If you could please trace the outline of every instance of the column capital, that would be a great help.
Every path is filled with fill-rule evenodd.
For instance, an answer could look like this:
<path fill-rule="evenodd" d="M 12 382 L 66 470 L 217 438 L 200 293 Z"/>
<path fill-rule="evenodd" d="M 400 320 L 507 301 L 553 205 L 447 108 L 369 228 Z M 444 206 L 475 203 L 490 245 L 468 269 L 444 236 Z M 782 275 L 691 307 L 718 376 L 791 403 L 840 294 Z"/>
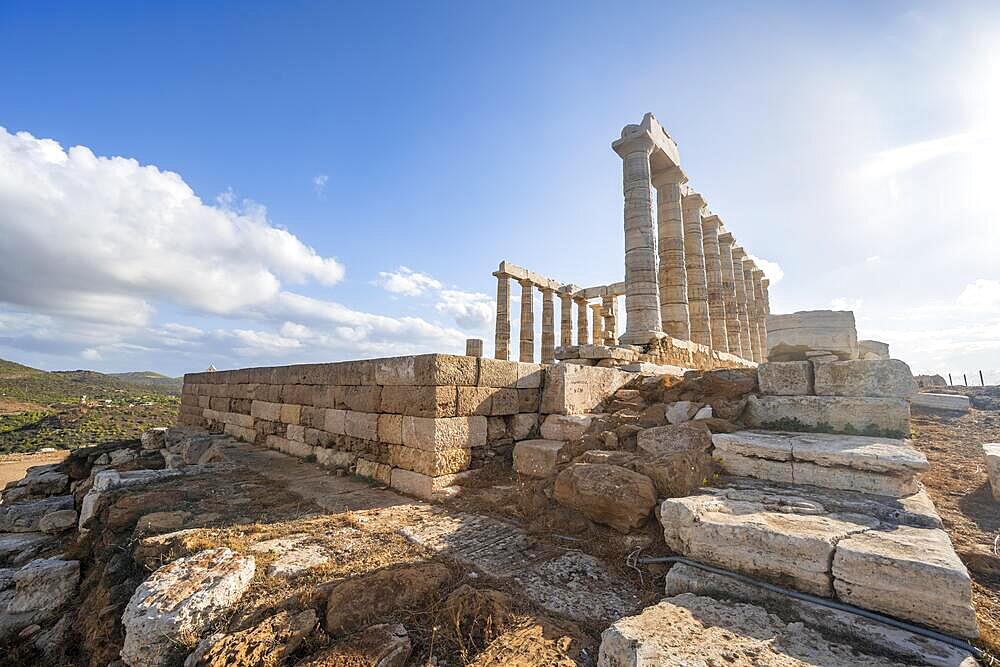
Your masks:
<path fill-rule="evenodd" d="M 702 218 L 702 222 L 704 227 L 712 228 L 721 229 L 723 223 L 720 218 L 717 214 L 711 213 L 713 214 L 704 215 Z"/>
<path fill-rule="evenodd" d="M 732 249 L 732 253 L 735 260 L 740 261 L 746 257 L 746 253 L 745 249 L 738 245 L 733 245 Z"/>
<path fill-rule="evenodd" d="M 720 244 L 731 245 L 735 242 L 734 237 L 730 231 L 723 232 L 722 233 L 720 229 L 719 240 Z"/>
<path fill-rule="evenodd" d="M 765 277 L 761 279 L 761 282 L 762 288 L 766 289 L 769 287 L 770 281 L 768 278 Z"/>
<path fill-rule="evenodd" d="M 655 146 L 653 139 L 647 134 L 643 133 L 639 133 L 628 136 L 623 132 L 623 137 L 612 143 L 612 148 L 620 157 L 624 158 L 628 155 L 638 152 L 645 152 L 648 156 L 652 153 Z"/>
<path fill-rule="evenodd" d="M 574 296 L 576 295 L 572 296 L 573 301 L 579 305 L 586 304 L 590 301 L 586 298 L 581 296 Z"/>
<path fill-rule="evenodd" d="M 535 283 L 531 279 L 525 278 L 521 278 L 516 280 L 522 288 L 529 289 L 535 287 Z"/>
<path fill-rule="evenodd" d="M 499 270 L 492 273 L 493 276 L 499 279 L 508 278 L 512 277 L 511 274 L 501 271 L 500 272 Z"/>
<path fill-rule="evenodd" d="M 672 166 L 665 169 L 658 170 L 651 174 L 651 183 L 658 189 L 665 186 L 676 185 L 682 185 L 688 181 L 688 177 L 684 173 L 679 166 Z"/>
<path fill-rule="evenodd" d="M 707 206 L 707 202 L 700 193 L 693 191 L 683 195 L 683 205 L 688 208 L 697 206 L 697 208 L 701 209 Z"/>
<path fill-rule="evenodd" d="M 553 288 L 546 286 L 539 286 L 539 290 L 541 291 L 543 295 L 547 296 L 551 296 L 555 294 L 557 290 Z"/>

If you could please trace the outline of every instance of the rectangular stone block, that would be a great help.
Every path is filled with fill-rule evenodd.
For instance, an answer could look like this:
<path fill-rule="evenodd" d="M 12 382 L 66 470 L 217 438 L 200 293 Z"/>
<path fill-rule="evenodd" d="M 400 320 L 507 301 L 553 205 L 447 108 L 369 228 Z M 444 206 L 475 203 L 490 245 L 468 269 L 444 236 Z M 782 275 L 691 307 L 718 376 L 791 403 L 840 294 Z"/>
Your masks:
<path fill-rule="evenodd" d="M 327 448 L 335 446 L 337 437 L 324 430 L 306 427 L 304 430 L 304 439 L 306 444 L 320 448 Z"/>
<path fill-rule="evenodd" d="M 516 388 L 519 377 L 519 363 L 501 359 L 481 358 L 479 362 L 478 385 L 498 388 L 503 387 L 512 387 Z"/>
<path fill-rule="evenodd" d="M 280 403 L 282 385 L 262 384 L 258 384 L 254 390 L 251 398 L 256 400 L 276 403 Z"/>
<path fill-rule="evenodd" d="M 841 396 L 893 397 L 908 398 L 917 392 L 917 385 L 907 364 L 899 360 L 887 359 L 873 359 L 871 360 L 856 360 L 815 363 L 815 391 L 816 395 Z"/>
<path fill-rule="evenodd" d="M 890 398 L 812 396 L 750 396 L 744 419 L 751 428 L 794 431 L 798 430 L 829 431 L 852 434 L 875 435 L 902 438 L 907 437 L 910 431 L 909 404 L 904 399 Z"/>
<path fill-rule="evenodd" d="M 348 410 L 345 415 L 345 429 L 346 435 L 366 440 L 376 441 L 378 437 L 377 429 L 378 425 L 378 414 L 352 411 Z"/>
<path fill-rule="evenodd" d="M 373 480 L 385 485 L 390 485 L 392 467 L 390 465 L 373 462 L 359 457 L 356 462 L 356 473 L 358 476 Z"/>
<path fill-rule="evenodd" d="M 317 429 L 325 429 L 326 409 L 307 406 L 302 406 L 300 410 L 299 423 L 304 426 Z"/>
<path fill-rule="evenodd" d="M 211 396 L 209 404 L 210 409 L 220 412 L 229 412 L 230 408 L 230 398 L 212 397 Z"/>
<path fill-rule="evenodd" d="M 545 414 L 583 414 L 599 411 L 599 407 L 613 395 L 615 391 L 638 376 L 615 369 L 584 366 L 576 364 L 560 363 L 547 366 L 541 402 L 541 412 Z M 524 413 L 529 410 L 519 410 Z"/>
<path fill-rule="evenodd" d="M 414 364 L 415 384 L 422 385 L 437 385 L 472 386 L 477 384 L 478 370 L 477 358 L 464 356 L 440 354 L 427 354 L 414 357 Z"/>
<path fill-rule="evenodd" d="M 923 392 L 917 393 L 910 397 L 910 402 L 912 406 L 926 410 L 965 413 L 971 409 L 971 404 L 970 400 L 967 396 L 948 394 L 928 393 Z"/>
<path fill-rule="evenodd" d="M 481 416 L 442 418 L 427 418 L 404 416 L 402 426 L 402 434 L 403 444 L 409 447 L 430 451 L 478 447 L 486 445 L 487 421 L 486 417 Z"/>
<path fill-rule="evenodd" d="M 252 399 L 231 399 L 230 404 L 230 412 L 249 415 L 252 403 Z"/>
<path fill-rule="evenodd" d="M 377 359 L 373 360 L 374 366 L 374 379 L 376 384 L 386 386 L 417 385 L 415 356 L 408 356 Z"/>
<path fill-rule="evenodd" d="M 306 428 L 300 425 L 290 424 L 286 430 L 286 438 L 294 441 L 305 442 L 305 432 Z"/>
<path fill-rule="evenodd" d="M 984 460 L 988 478 L 994 499 L 1000 501 L 1000 443 L 987 443 L 983 445 L 984 456 Z"/>
<path fill-rule="evenodd" d="M 257 433 L 251 428 L 246 428 L 233 424 L 226 424 L 224 427 L 224 432 L 244 442 L 254 442 Z"/>
<path fill-rule="evenodd" d="M 493 396 L 498 390 L 491 387 L 466 387 L 462 386 L 457 388 L 457 407 L 456 412 L 458 416 L 484 415 L 485 416 L 491 414 Z"/>
<path fill-rule="evenodd" d="M 377 412 L 426 417 L 452 417 L 457 415 L 457 391 L 455 386 L 451 385 L 431 386 L 424 385 L 420 386 L 389 386 L 382 388 L 380 406 Z"/>
<path fill-rule="evenodd" d="M 341 468 L 348 469 L 355 464 L 358 457 L 357 453 L 348 451 L 340 451 L 335 449 L 317 448 L 315 452 L 317 463 L 325 467 L 334 468 Z"/>
<path fill-rule="evenodd" d="M 761 393 L 766 395 L 783 396 L 810 395 L 814 393 L 813 364 L 808 361 L 791 361 L 787 362 L 771 362 L 763 363 L 758 366 L 758 380 Z"/>
<path fill-rule="evenodd" d="M 519 473 L 530 477 L 543 478 L 553 476 L 556 472 L 559 461 L 559 454 L 566 442 L 560 441 L 539 439 L 518 441 L 513 451 L 513 467 Z"/>
<path fill-rule="evenodd" d="M 788 314 L 772 314 L 767 317 L 766 326 L 767 361 L 781 361 L 804 360 L 807 352 L 822 351 L 835 355 L 840 359 L 856 359 L 860 355 L 853 311 L 804 311 Z"/>
<path fill-rule="evenodd" d="M 383 443 L 392 444 L 402 444 L 402 426 L 403 416 L 394 414 L 380 414 L 378 417 L 378 440 Z"/>
<path fill-rule="evenodd" d="M 434 477 L 400 468 L 393 468 L 390 475 L 390 486 L 402 493 L 422 499 L 429 500 L 433 498 L 435 492 L 451 485 L 456 480 L 456 475 L 445 475 Z"/>
<path fill-rule="evenodd" d="M 338 385 L 330 385 L 324 386 L 320 385 L 315 387 L 313 394 L 313 406 L 321 408 L 329 408 L 346 409 L 346 404 L 344 401 L 345 391 L 346 387 Z"/>
<path fill-rule="evenodd" d="M 251 406 L 251 414 L 254 418 L 275 422 L 280 421 L 281 404 L 264 401 L 254 400 Z"/>
<path fill-rule="evenodd" d="M 490 415 L 495 416 L 503 416 L 516 414 L 521 411 L 520 406 L 519 390 L 514 388 L 497 388 L 492 398 L 490 409 Z M 526 392 L 537 392 L 537 389 L 525 389 Z"/>
<path fill-rule="evenodd" d="M 516 388 L 521 389 L 540 389 L 544 378 L 544 366 L 541 364 L 517 362 L 517 377 Z"/>
<path fill-rule="evenodd" d="M 390 445 L 389 449 L 391 466 L 397 467 L 431 476 L 437 476 L 459 472 L 468 468 L 471 461 L 471 450 L 462 448 L 428 451 L 409 447 L 402 445 Z"/>
<path fill-rule="evenodd" d="M 275 435 L 268 435 L 265 442 L 267 447 L 298 458 L 307 458 L 314 457 L 314 452 L 315 448 L 304 443 L 290 440 L 286 438 Z"/>
<path fill-rule="evenodd" d="M 380 402 L 381 388 L 378 386 L 349 386 L 345 388 L 344 399 L 347 409 L 360 412 L 365 412 L 376 413 L 380 411 Z"/>
<path fill-rule="evenodd" d="M 316 385 L 298 384 L 293 385 L 282 385 L 281 399 L 283 403 L 312 406 L 310 405 L 314 405 L 315 395 L 317 389 Z"/>
<path fill-rule="evenodd" d="M 324 415 L 324 423 L 323 430 L 335 435 L 346 435 L 346 411 L 341 409 L 326 409 Z"/>
<path fill-rule="evenodd" d="M 299 424 L 302 407 L 301 405 L 287 404 L 282 404 L 280 412 L 279 421 L 286 424 Z"/>

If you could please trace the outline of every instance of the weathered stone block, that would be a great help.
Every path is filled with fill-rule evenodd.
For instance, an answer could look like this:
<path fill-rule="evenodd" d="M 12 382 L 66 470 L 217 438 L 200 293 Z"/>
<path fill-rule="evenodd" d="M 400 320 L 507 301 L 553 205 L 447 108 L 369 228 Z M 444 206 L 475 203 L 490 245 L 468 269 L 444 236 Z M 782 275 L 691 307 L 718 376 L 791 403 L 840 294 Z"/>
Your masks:
<path fill-rule="evenodd" d="M 358 458 L 358 453 L 325 448 L 316 448 L 314 451 L 317 463 L 323 466 L 331 468 L 341 468 L 348 469 L 353 465 Z"/>
<path fill-rule="evenodd" d="M 486 445 L 487 418 L 482 416 L 439 418 L 427 418 L 404 416 L 402 426 L 403 445 L 429 451 L 478 447 Z"/>
<path fill-rule="evenodd" d="M 592 520 L 612 527 L 620 532 L 625 533 L 644 524 L 651 512 L 656 500 L 656 491 L 652 481 L 646 476 L 616 465 L 578 463 L 570 465 L 557 476 L 554 488 L 554 496 L 559 503 L 577 510 Z"/>
<path fill-rule="evenodd" d="M 522 440 L 535 437 L 539 429 L 539 415 L 532 413 L 518 413 L 511 418 L 509 435 L 516 440 Z"/>
<path fill-rule="evenodd" d="M 301 405 L 283 404 L 280 411 L 279 421 L 286 424 L 299 424 L 302 406 Z"/>
<path fill-rule="evenodd" d="M 929 393 L 922 392 L 913 394 L 910 398 L 910 404 L 915 407 L 925 410 L 964 413 L 968 412 L 971 408 L 971 404 L 970 399 L 966 396 L 961 395 Z"/>
<path fill-rule="evenodd" d="M 348 410 L 345 414 L 345 433 L 349 436 L 366 440 L 376 441 L 378 438 L 378 414 Z"/>
<path fill-rule="evenodd" d="M 359 458 L 356 463 L 356 475 L 370 479 L 385 485 L 390 484 L 392 466 L 386 464 L 378 463 Z"/>
<path fill-rule="evenodd" d="M 586 433 L 593 420 L 593 415 L 566 415 L 555 414 L 545 417 L 540 430 L 542 437 L 548 440 L 569 441 L 580 439 Z"/>
<path fill-rule="evenodd" d="M 565 363 L 547 366 L 542 397 L 541 412 L 547 414 L 584 414 L 597 411 L 601 404 L 610 398 L 615 391 L 638 376 L 615 369 L 591 367 Z"/>
<path fill-rule="evenodd" d="M 519 363 L 500 359 L 483 358 L 479 360 L 479 368 L 478 385 L 488 387 L 516 387 L 519 375 Z"/>
<path fill-rule="evenodd" d="M 512 415 L 520 412 L 520 399 L 519 390 L 514 388 L 497 388 L 494 393 L 491 401 L 490 414 L 494 416 L 501 416 Z M 537 392 L 537 390 L 529 389 L 525 389 L 524 392 Z"/>
<path fill-rule="evenodd" d="M 556 473 L 559 460 L 559 454 L 566 442 L 559 440 L 533 439 L 535 440 L 523 440 L 515 445 L 513 452 L 513 466 L 516 471 L 526 476 L 541 478 L 550 477 Z"/>
<path fill-rule="evenodd" d="M 810 396 L 750 396 L 744 418 L 745 422 L 751 427 L 779 430 L 794 430 L 831 431 L 873 435 L 878 434 L 893 437 L 905 437 L 910 433 L 909 404 L 904 399 L 892 398 Z"/>
<path fill-rule="evenodd" d="M 289 424 L 286 430 L 286 438 L 290 440 L 301 442 L 305 442 L 305 433 L 306 427 L 295 424 Z"/>
<path fill-rule="evenodd" d="M 987 443 L 983 445 L 985 465 L 994 500 L 1000 501 L 1000 443 Z"/>
<path fill-rule="evenodd" d="M 320 429 L 324 429 L 327 415 L 327 410 L 323 408 L 304 406 L 300 408 L 299 424 L 311 428 Z"/>
<path fill-rule="evenodd" d="M 424 417 L 451 417 L 457 415 L 457 394 L 456 387 L 451 385 L 443 386 L 387 386 L 382 389 L 380 407 L 378 412 Z"/>
<path fill-rule="evenodd" d="M 540 364 L 517 362 L 517 377 L 516 388 L 521 389 L 540 389 L 542 385 L 544 376 L 544 366 Z"/>
<path fill-rule="evenodd" d="M 389 445 L 390 463 L 393 467 L 397 467 L 431 476 L 437 476 L 459 472 L 468 468 L 471 461 L 471 450 L 462 448 L 456 449 L 440 449 L 431 451 L 413 448 L 402 445 Z"/>
<path fill-rule="evenodd" d="M 380 414 L 378 417 L 378 441 L 389 444 L 402 444 L 402 426 L 403 416 L 394 414 Z"/>
<path fill-rule="evenodd" d="M 651 478 L 659 495 L 666 497 L 677 497 L 689 495 L 709 480 L 715 472 L 715 466 L 711 455 L 712 443 L 710 430 L 703 423 L 687 422 L 680 425 L 649 428 L 640 432 L 637 441 L 637 459 L 633 469 Z"/>
<path fill-rule="evenodd" d="M 538 413 L 540 408 L 541 398 L 541 389 L 526 388 L 528 389 L 517 389 L 518 399 L 518 412 L 523 413 Z"/>
<path fill-rule="evenodd" d="M 763 363 L 758 366 L 758 380 L 761 393 L 768 395 L 784 396 L 809 395 L 814 394 L 813 365 L 808 361 L 791 361 L 787 362 L 773 362 Z"/>
<path fill-rule="evenodd" d="M 883 342 L 872 340 L 859 340 L 859 352 L 862 359 L 890 359 L 889 345 Z"/>
<path fill-rule="evenodd" d="M 841 396 L 893 397 L 908 398 L 917 391 L 916 383 L 907 364 L 899 360 L 877 360 L 857 360 L 815 363 L 815 391 L 816 395 Z"/>
<path fill-rule="evenodd" d="M 417 355 L 414 359 L 414 372 L 416 380 L 415 384 L 437 386 L 443 385 L 462 386 L 471 386 L 477 384 L 478 370 L 478 359 L 474 357 L 440 354 Z"/>
<path fill-rule="evenodd" d="M 453 475 L 445 475 L 434 477 L 400 468 L 393 468 L 390 477 L 390 486 L 402 493 L 426 500 L 432 499 L 434 493 L 452 484 L 457 476 Z"/>
<path fill-rule="evenodd" d="M 849 311 L 822 311 L 803 311 L 790 314 L 772 314 L 767 317 L 767 352 L 766 356 L 768 361 L 781 361 L 804 360 L 807 352 L 820 351 L 835 355 L 840 359 L 857 359 L 859 353 L 854 314 Z"/>
<path fill-rule="evenodd" d="M 457 387 L 457 408 L 456 415 L 461 416 L 481 415 L 486 416 L 491 415 L 492 403 L 492 398 L 497 389 L 489 387 L 463 387 Z"/>
<path fill-rule="evenodd" d="M 402 356 L 404 357 L 385 358 L 373 360 L 374 368 L 374 379 L 376 384 L 385 386 L 416 385 L 416 365 L 414 356 Z"/>
<path fill-rule="evenodd" d="M 375 413 L 380 412 L 380 400 L 381 388 L 378 386 L 349 386 L 345 388 L 344 402 L 348 409 L 353 411 Z"/>
<path fill-rule="evenodd" d="M 281 408 L 281 404 L 266 401 L 254 400 L 251 407 L 251 415 L 256 418 L 276 422 L 280 421 Z"/>
<path fill-rule="evenodd" d="M 324 419 L 323 430 L 335 435 L 346 435 L 346 411 L 341 409 L 326 409 L 324 413 Z"/>
<path fill-rule="evenodd" d="M 290 440 L 284 437 L 273 435 L 269 435 L 266 439 L 265 444 L 267 447 L 298 458 L 309 458 L 315 456 L 315 447 L 302 442 Z"/>

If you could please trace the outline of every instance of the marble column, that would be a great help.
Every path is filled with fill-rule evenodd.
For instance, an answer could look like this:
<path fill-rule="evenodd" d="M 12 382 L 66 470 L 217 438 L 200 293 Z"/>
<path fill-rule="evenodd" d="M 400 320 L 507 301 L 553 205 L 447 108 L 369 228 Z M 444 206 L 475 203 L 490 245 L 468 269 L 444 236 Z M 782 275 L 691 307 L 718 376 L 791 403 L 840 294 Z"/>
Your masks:
<path fill-rule="evenodd" d="M 588 311 L 587 300 L 582 298 L 575 298 L 573 299 L 577 306 L 577 345 L 586 345 L 589 341 L 589 329 L 588 325 L 589 315 Z"/>
<path fill-rule="evenodd" d="M 657 277 L 656 241 L 652 208 L 652 192 L 650 158 L 654 145 L 652 138 L 647 134 L 637 134 L 617 140 L 612 147 L 623 160 L 626 308 L 627 329 L 621 340 L 626 343 L 642 345 L 648 343 L 661 331 Z"/>
<path fill-rule="evenodd" d="M 592 314 L 592 344 L 597 345 L 602 345 L 604 336 L 602 306 L 600 303 L 588 304 Z"/>
<path fill-rule="evenodd" d="M 466 339 L 466 356 L 479 357 L 483 356 L 483 339 Z"/>
<path fill-rule="evenodd" d="M 559 345 L 563 347 L 567 347 L 572 345 L 572 335 L 573 331 L 572 316 L 572 296 L 567 292 L 560 292 L 559 296 L 560 300 L 560 334 Z"/>
<path fill-rule="evenodd" d="M 528 280 L 519 280 L 521 291 L 520 334 L 520 349 L 519 362 L 534 362 L 534 338 L 533 283 Z"/>
<path fill-rule="evenodd" d="M 688 303 L 687 273 L 685 263 L 685 252 L 681 186 L 685 178 L 679 169 L 674 168 L 655 174 L 652 180 L 657 192 L 658 251 L 658 283 L 662 328 L 670 336 L 683 340 L 690 340 L 691 336 Z"/>
<path fill-rule="evenodd" d="M 499 271 L 492 274 L 498 279 L 497 292 L 497 303 L 495 333 L 495 358 L 509 360 L 509 349 L 511 328 L 509 314 L 510 298 L 509 294 L 510 288 L 510 275 Z"/>
<path fill-rule="evenodd" d="M 613 346 L 617 345 L 617 297 L 608 295 L 602 298 L 603 332 L 604 330 L 603 343 L 608 346 Z"/>
<path fill-rule="evenodd" d="M 757 312 L 757 331 L 758 341 L 761 357 L 761 361 L 767 361 L 766 332 L 766 308 L 764 298 L 762 282 L 764 276 L 763 272 L 758 268 L 754 268 L 752 272 L 752 278 L 753 282 L 755 303 Z"/>
<path fill-rule="evenodd" d="M 542 298 L 541 352 L 541 363 L 546 364 L 554 363 L 555 359 L 554 303 L 554 290 L 547 288 L 541 288 Z"/>
<path fill-rule="evenodd" d="M 703 245 L 705 258 L 711 326 L 712 348 L 720 352 L 729 352 L 727 322 L 722 279 L 722 270 L 719 239 L 719 229 L 721 222 L 717 215 L 703 216 Z"/>
<path fill-rule="evenodd" d="M 687 280 L 688 304 L 691 333 L 690 340 L 711 347 L 712 341 L 702 226 L 702 211 L 706 203 L 699 193 L 690 193 L 683 197 L 683 216 L 685 261 Z"/>
<path fill-rule="evenodd" d="M 759 312 L 757 306 L 753 282 L 753 271 L 756 267 L 752 260 L 748 258 L 744 258 L 742 264 L 744 277 L 744 281 L 746 285 L 748 318 L 750 323 L 749 330 L 752 355 L 752 361 L 760 363 L 762 359 L 760 346 L 759 327 L 758 316 Z"/>
<path fill-rule="evenodd" d="M 753 358 L 751 345 L 750 326 L 747 292 L 743 269 L 743 260 L 747 256 L 742 247 L 735 244 L 732 248 L 735 287 L 737 295 L 737 306 L 740 323 L 739 335 L 743 359 L 749 360 Z"/>
<path fill-rule="evenodd" d="M 726 327 L 728 343 L 730 353 L 739 356 L 744 356 L 742 348 L 740 334 L 741 326 L 737 298 L 736 286 L 733 265 L 732 249 L 734 238 L 731 233 L 724 232 L 719 234 L 720 261 L 722 272 L 722 289 L 726 312 Z"/>
<path fill-rule="evenodd" d="M 764 329 L 764 334 L 762 342 L 762 352 L 766 362 L 768 354 L 767 335 L 767 323 L 771 310 L 769 294 L 769 279 L 765 277 L 761 281 L 763 299 L 764 317 L 763 315 Z"/>

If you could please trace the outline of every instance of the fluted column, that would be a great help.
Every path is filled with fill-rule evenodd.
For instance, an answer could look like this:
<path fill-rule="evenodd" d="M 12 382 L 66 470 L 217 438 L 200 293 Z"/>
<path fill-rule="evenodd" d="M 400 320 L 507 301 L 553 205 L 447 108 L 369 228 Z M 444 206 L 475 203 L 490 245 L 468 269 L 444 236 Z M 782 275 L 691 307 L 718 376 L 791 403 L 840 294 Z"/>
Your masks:
<path fill-rule="evenodd" d="M 743 359 L 753 360 L 750 331 L 750 326 L 747 289 L 743 269 L 743 260 L 747 255 L 741 246 L 733 245 L 732 250 L 734 273 L 734 279 L 737 296 L 737 306 L 740 323 L 739 335 Z"/>
<path fill-rule="evenodd" d="M 767 337 L 767 321 L 771 311 L 769 293 L 769 279 L 765 277 L 761 281 L 763 300 L 764 314 L 763 318 L 764 326 L 764 333 L 762 341 L 762 355 L 766 362 L 768 354 Z"/>
<path fill-rule="evenodd" d="M 621 341 L 631 344 L 646 344 L 662 331 L 658 297 L 656 243 L 652 207 L 652 193 L 650 155 L 654 147 L 652 139 L 646 134 L 638 134 L 615 141 L 612 147 L 623 160 L 623 184 L 624 206 L 626 309 L 627 329 Z"/>
<path fill-rule="evenodd" d="M 706 203 L 699 193 L 691 193 L 683 197 L 683 217 L 685 262 L 687 278 L 688 304 L 691 333 L 690 340 L 710 347 L 712 342 L 702 227 L 702 210 Z"/>
<path fill-rule="evenodd" d="M 766 361 L 766 308 L 764 298 L 762 282 L 764 274 L 760 269 L 755 267 L 752 271 L 752 276 L 755 302 L 757 314 L 757 327 L 758 345 L 760 350 L 761 362 Z"/>
<path fill-rule="evenodd" d="M 492 274 L 498 279 L 497 290 L 497 300 L 495 335 L 495 358 L 509 360 L 510 328 L 509 308 L 510 304 L 509 290 L 510 286 L 510 275 L 497 271 Z"/>
<path fill-rule="evenodd" d="M 676 339 L 691 340 L 688 302 L 687 272 L 685 264 L 685 250 L 681 185 L 686 178 L 676 167 L 654 175 L 653 182 L 657 192 L 658 247 L 658 284 L 662 329 Z"/>
<path fill-rule="evenodd" d="M 559 345 L 564 347 L 572 345 L 573 326 L 572 323 L 572 296 L 567 292 L 560 292 L 559 296 L 560 300 L 560 334 Z"/>
<path fill-rule="evenodd" d="M 608 295 L 602 298 L 603 336 L 603 344 L 614 347 L 617 343 L 617 297 Z"/>
<path fill-rule="evenodd" d="M 577 345 L 586 345 L 589 341 L 589 331 L 588 322 L 589 316 L 587 304 L 587 300 L 582 298 L 575 298 L 573 299 L 577 306 Z"/>
<path fill-rule="evenodd" d="M 554 318 L 554 290 L 547 288 L 541 288 L 542 296 L 542 315 L 541 338 L 541 363 L 554 363 L 555 359 L 555 341 Z"/>
<path fill-rule="evenodd" d="M 762 361 L 760 345 L 758 312 L 753 282 L 753 270 L 756 268 L 752 260 L 748 258 L 744 258 L 742 263 L 744 278 L 747 294 L 747 307 L 750 326 L 749 327 L 750 341 L 752 353 L 752 360 L 758 363 Z"/>
<path fill-rule="evenodd" d="M 703 245 L 705 257 L 711 327 L 712 346 L 716 351 L 729 352 L 727 329 L 727 318 L 724 299 L 722 279 L 722 271 L 719 240 L 720 219 L 715 215 L 703 216 Z"/>
<path fill-rule="evenodd" d="M 600 303 L 588 304 L 592 314 L 592 344 L 597 345 L 602 345 L 604 336 L 603 322 L 602 307 Z"/>
<path fill-rule="evenodd" d="M 723 232 L 718 235 L 720 254 L 720 261 L 722 273 L 722 289 L 726 315 L 726 328 L 729 352 L 738 356 L 744 356 L 741 343 L 740 334 L 741 326 L 737 298 L 736 286 L 733 265 L 732 249 L 734 238 L 731 233 Z"/>
<path fill-rule="evenodd" d="M 524 362 L 534 362 L 534 328 L 533 305 L 533 294 L 534 284 L 528 280 L 519 280 L 521 291 L 520 334 L 520 350 L 519 361 Z"/>

